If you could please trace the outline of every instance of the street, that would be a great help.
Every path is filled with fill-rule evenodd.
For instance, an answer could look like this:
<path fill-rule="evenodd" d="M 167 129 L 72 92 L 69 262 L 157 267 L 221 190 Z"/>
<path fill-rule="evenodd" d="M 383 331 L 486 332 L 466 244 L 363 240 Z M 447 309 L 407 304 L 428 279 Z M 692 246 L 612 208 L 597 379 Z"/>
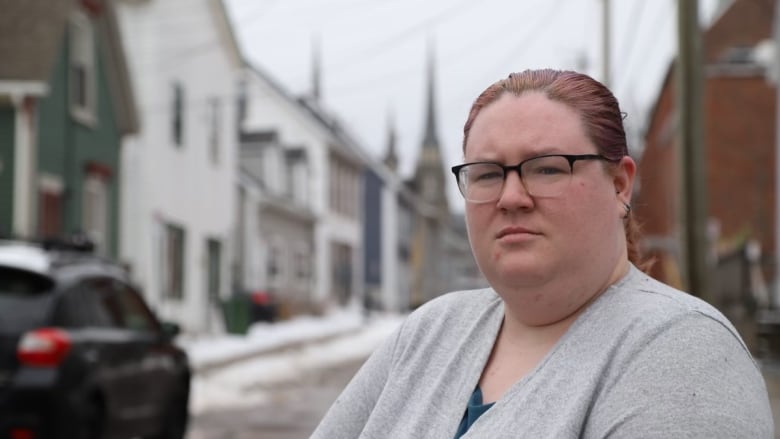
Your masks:
<path fill-rule="evenodd" d="M 273 383 L 251 388 L 248 392 L 261 394 L 260 402 L 253 406 L 249 407 L 206 411 L 192 418 L 187 439 L 247 439 L 251 438 L 276 439 L 299 439 L 308 438 L 325 412 L 360 366 L 365 359 L 360 359 L 321 369 L 312 370 L 299 380 Z"/>

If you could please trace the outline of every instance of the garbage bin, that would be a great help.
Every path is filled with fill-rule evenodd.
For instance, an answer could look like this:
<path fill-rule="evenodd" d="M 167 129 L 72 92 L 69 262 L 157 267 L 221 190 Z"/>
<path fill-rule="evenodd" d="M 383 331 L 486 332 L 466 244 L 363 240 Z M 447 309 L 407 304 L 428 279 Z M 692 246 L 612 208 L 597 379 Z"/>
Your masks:
<path fill-rule="evenodd" d="M 237 293 L 222 302 L 222 307 L 225 323 L 228 333 L 244 335 L 246 334 L 250 325 L 250 302 L 249 297 L 245 294 Z"/>

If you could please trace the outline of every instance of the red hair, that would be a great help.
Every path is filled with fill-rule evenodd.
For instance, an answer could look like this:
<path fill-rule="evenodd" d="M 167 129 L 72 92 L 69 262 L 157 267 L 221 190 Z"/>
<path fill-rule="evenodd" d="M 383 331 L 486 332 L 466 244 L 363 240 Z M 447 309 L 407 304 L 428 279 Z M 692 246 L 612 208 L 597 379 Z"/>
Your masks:
<path fill-rule="evenodd" d="M 628 154 L 627 142 L 623 121 L 623 116 L 616 98 L 606 86 L 587 75 L 571 71 L 561 71 L 548 69 L 511 73 L 507 78 L 494 83 L 481 93 L 473 103 L 464 127 L 463 148 L 464 154 L 472 124 L 481 110 L 496 100 L 506 92 L 518 96 L 526 92 L 541 92 L 550 100 L 562 103 L 573 109 L 580 115 L 585 128 L 586 134 L 597 148 L 599 154 L 613 160 L 619 160 Z M 626 217 L 625 228 L 628 256 L 631 262 L 643 269 L 649 269 L 649 264 L 643 261 L 640 253 L 639 242 L 640 231 L 637 222 L 629 212 Z"/>

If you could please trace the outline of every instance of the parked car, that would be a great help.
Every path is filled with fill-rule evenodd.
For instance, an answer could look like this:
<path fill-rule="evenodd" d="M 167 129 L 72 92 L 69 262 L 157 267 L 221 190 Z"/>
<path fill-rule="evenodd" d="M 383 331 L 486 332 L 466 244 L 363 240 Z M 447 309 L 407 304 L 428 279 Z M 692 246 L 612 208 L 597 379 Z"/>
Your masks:
<path fill-rule="evenodd" d="M 128 279 L 128 274 L 117 264 L 72 246 L 0 241 L 0 438 L 21 439 L 71 438 L 76 439 L 128 438 L 182 439 L 186 431 L 191 370 L 185 353 L 172 342 L 179 328 L 174 324 L 160 322 Z"/>

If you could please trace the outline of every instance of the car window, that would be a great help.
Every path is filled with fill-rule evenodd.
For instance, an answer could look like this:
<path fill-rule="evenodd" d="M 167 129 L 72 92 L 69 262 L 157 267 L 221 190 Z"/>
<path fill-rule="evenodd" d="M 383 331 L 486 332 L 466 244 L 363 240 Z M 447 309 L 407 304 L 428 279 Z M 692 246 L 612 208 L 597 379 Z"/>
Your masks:
<path fill-rule="evenodd" d="M 90 279 L 81 282 L 67 290 L 61 297 L 55 312 L 55 321 L 58 326 L 77 328 L 97 327 L 102 328 L 117 328 L 123 326 L 119 304 L 108 287 L 107 280 L 95 279 Z"/>
<path fill-rule="evenodd" d="M 0 333 L 13 333 L 24 332 L 34 328 L 46 325 L 52 307 L 54 282 L 49 278 L 33 273 L 8 267 L 0 267 Z"/>
<path fill-rule="evenodd" d="M 113 281 L 113 287 L 116 292 L 116 296 L 121 306 L 125 327 L 129 329 L 144 331 L 160 331 L 159 324 L 138 293 L 131 288 L 130 286 L 118 281 Z"/>

